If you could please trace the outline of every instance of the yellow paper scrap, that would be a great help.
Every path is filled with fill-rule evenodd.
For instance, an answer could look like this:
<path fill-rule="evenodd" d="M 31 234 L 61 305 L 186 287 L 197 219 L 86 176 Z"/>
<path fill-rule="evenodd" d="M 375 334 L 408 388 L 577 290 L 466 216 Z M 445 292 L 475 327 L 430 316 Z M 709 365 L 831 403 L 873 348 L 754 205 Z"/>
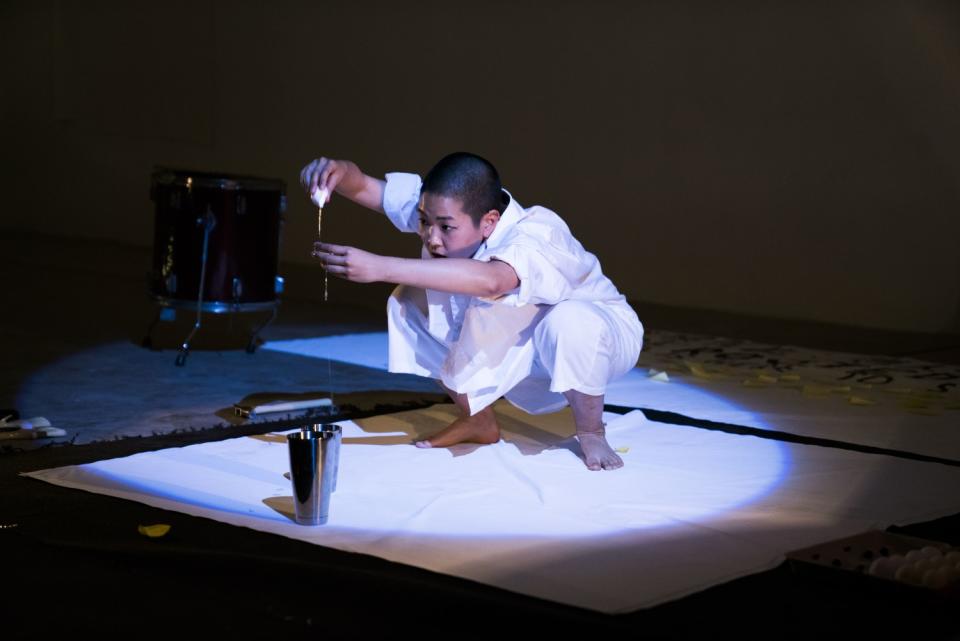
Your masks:
<path fill-rule="evenodd" d="M 726 380 L 729 378 L 727 374 L 716 371 L 708 371 L 701 363 L 691 362 L 686 362 L 686 365 L 692 375 L 703 380 Z"/>
<path fill-rule="evenodd" d="M 689 362 L 687 365 L 691 373 L 695 376 L 699 378 L 708 379 L 712 378 L 712 375 L 706 371 L 702 365 L 698 363 Z"/>
<path fill-rule="evenodd" d="M 784 382 L 799 382 L 802 378 L 797 374 L 782 374 L 779 379 Z"/>
<path fill-rule="evenodd" d="M 862 406 L 868 406 L 877 404 L 875 401 L 865 398 L 857 396 L 850 396 L 848 400 L 851 405 Z"/>
<path fill-rule="evenodd" d="M 171 528 L 171 526 L 167 524 L 155 524 L 151 525 L 139 525 L 138 528 L 139 533 L 150 538 L 158 538 L 167 534 Z"/>
<path fill-rule="evenodd" d="M 769 383 L 764 381 L 758 377 L 759 378 L 753 379 L 746 379 L 742 380 L 742 385 L 746 387 L 750 387 L 761 388 L 770 387 Z"/>
<path fill-rule="evenodd" d="M 615 449 L 615 452 L 623 454 L 628 453 L 630 448 L 626 446 L 622 446 Z"/>
<path fill-rule="evenodd" d="M 778 377 L 771 375 L 762 373 L 758 375 L 756 380 L 763 383 L 772 384 L 776 384 L 778 381 Z"/>

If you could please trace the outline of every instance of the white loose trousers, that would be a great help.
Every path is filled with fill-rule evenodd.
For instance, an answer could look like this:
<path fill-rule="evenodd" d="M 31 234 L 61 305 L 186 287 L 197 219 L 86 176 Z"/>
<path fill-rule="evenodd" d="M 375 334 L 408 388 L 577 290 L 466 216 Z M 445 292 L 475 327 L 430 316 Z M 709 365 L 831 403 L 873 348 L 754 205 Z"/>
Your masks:
<path fill-rule="evenodd" d="M 455 392 L 467 395 L 472 415 L 503 396 L 518 408 L 534 414 L 557 411 L 567 404 L 562 392 L 574 390 L 591 395 L 602 395 L 610 381 L 622 375 L 636 365 L 642 345 L 642 330 L 632 311 L 621 306 L 570 299 L 553 305 L 528 305 L 513 307 L 477 300 L 466 309 L 459 337 L 456 341 L 449 341 L 431 334 L 426 309 L 426 291 L 408 286 L 397 286 L 388 302 L 389 368 L 390 372 L 407 373 L 438 379 Z"/>

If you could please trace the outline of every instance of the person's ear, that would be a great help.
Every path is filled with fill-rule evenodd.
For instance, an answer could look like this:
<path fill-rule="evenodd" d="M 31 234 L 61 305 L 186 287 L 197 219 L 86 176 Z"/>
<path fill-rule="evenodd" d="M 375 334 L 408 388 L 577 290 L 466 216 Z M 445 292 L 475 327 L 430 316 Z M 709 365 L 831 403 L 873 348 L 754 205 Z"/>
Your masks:
<path fill-rule="evenodd" d="M 483 215 L 481 222 L 481 229 L 484 239 L 487 239 L 493 232 L 500 218 L 500 214 L 496 209 L 492 209 Z"/>

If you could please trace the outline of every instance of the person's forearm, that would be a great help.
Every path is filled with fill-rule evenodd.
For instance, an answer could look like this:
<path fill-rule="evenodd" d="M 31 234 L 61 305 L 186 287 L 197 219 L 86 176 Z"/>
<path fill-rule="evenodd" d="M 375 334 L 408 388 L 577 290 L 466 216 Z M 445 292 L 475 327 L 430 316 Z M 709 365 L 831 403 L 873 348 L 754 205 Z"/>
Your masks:
<path fill-rule="evenodd" d="M 383 213 L 382 203 L 384 182 L 371 177 L 364 174 L 356 164 L 348 160 L 338 160 L 337 162 L 343 164 L 346 170 L 343 178 L 334 190 L 341 195 L 369 209 Z"/>
<path fill-rule="evenodd" d="M 519 284 L 511 266 L 498 261 L 487 262 L 464 258 L 412 259 L 392 257 L 383 257 L 384 264 L 382 281 L 441 291 L 484 297 L 494 297 L 510 291 Z"/>

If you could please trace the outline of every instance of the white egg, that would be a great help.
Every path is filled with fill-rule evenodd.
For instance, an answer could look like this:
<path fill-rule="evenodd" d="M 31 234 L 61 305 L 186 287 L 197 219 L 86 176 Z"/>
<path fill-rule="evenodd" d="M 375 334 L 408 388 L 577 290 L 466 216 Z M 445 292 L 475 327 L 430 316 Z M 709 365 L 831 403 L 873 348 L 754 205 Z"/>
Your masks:
<path fill-rule="evenodd" d="M 316 206 L 322 209 L 329 195 L 328 189 L 318 187 L 313 191 L 311 195 L 311 199 Z"/>
<path fill-rule="evenodd" d="M 929 570 L 936 569 L 939 564 L 936 559 L 930 558 L 922 558 L 913 562 L 912 567 L 919 577 Z"/>
<path fill-rule="evenodd" d="M 887 558 L 889 563 L 894 570 L 894 571 L 906 563 L 906 560 L 904 556 L 899 554 L 895 554 Z"/>
<path fill-rule="evenodd" d="M 907 552 L 905 556 L 906 561 L 911 563 L 922 558 L 920 550 L 913 549 Z"/>
<path fill-rule="evenodd" d="M 920 583 L 925 587 L 936 589 L 944 587 L 948 584 L 949 578 L 945 571 L 940 569 L 931 569 L 924 572 Z"/>
<path fill-rule="evenodd" d="M 960 550 L 952 549 L 944 555 L 945 560 L 951 563 L 956 563 L 960 562 Z"/>
<path fill-rule="evenodd" d="M 951 584 L 955 582 L 960 581 L 960 563 L 956 566 L 945 565 L 944 569 L 946 570 L 948 577 L 948 583 Z"/>
<path fill-rule="evenodd" d="M 894 578 L 895 570 L 891 565 L 889 558 L 881 557 L 874 560 L 869 567 L 867 573 L 870 575 L 880 577 L 878 578 L 890 579 Z"/>
<path fill-rule="evenodd" d="M 938 548 L 933 546 L 924 546 L 920 551 L 921 555 L 926 558 L 938 558 L 943 555 L 942 551 Z"/>
<path fill-rule="evenodd" d="M 921 577 L 917 575 L 916 571 L 913 564 L 908 563 L 899 567 L 895 573 L 895 580 L 907 583 L 914 584 L 918 583 Z"/>

